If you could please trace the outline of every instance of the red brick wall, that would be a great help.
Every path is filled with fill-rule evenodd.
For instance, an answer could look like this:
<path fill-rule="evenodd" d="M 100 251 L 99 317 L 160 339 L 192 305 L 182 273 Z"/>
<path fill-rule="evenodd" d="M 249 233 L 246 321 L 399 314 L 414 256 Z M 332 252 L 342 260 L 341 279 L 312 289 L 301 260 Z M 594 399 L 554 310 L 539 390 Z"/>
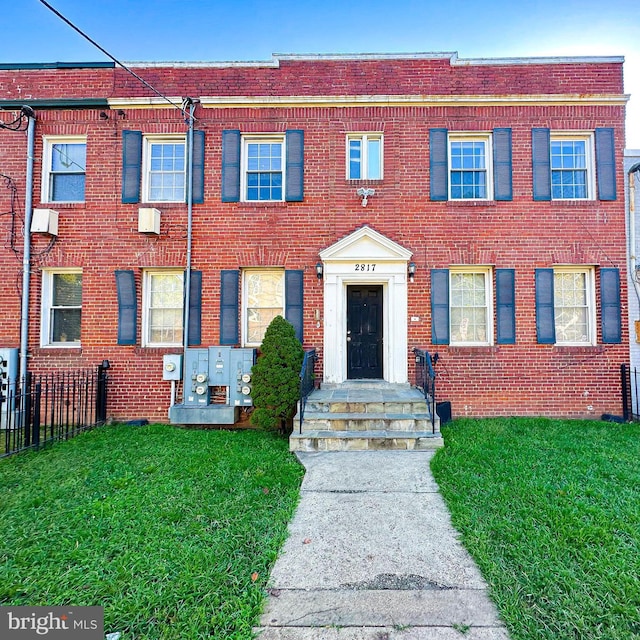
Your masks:
<path fill-rule="evenodd" d="M 623 344 L 578 348 L 537 345 L 535 328 L 534 269 L 569 263 L 625 268 L 625 229 L 622 173 L 616 202 L 533 202 L 531 183 L 531 127 L 574 130 L 615 127 L 618 164 L 622 167 L 623 107 L 576 104 L 567 106 L 393 107 L 197 109 L 197 128 L 206 131 L 205 202 L 193 208 L 193 267 L 203 271 L 202 345 L 219 342 L 220 270 L 263 265 L 305 270 L 304 298 L 305 345 L 322 349 L 322 328 L 316 328 L 315 310 L 322 310 L 322 286 L 314 274 L 319 252 L 365 223 L 412 251 L 419 271 L 409 289 L 409 316 L 421 319 L 409 323 L 408 348 L 418 346 L 439 353 L 438 398 L 452 401 L 454 415 L 549 415 L 578 416 L 620 413 L 619 364 L 628 360 L 628 334 L 623 320 Z M 60 213 L 59 236 L 55 243 L 34 234 L 30 305 L 30 370 L 95 366 L 104 359 L 111 360 L 110 416 L 166 421 L 171 385 L 161 379 L 162 354 L 172 350 L 117 345 L 117 300 L 113 270 L 135 269 L 141 296 L 140 271 L 146 267 L 183 267 L 186 261 L 186 204 L 162 205 L 161 236 L 149 238 L 137 232 L 138 206 L 121 204 L 121 130 L 136 129 L 148 133 L 186 132 L 185 122 L 178 110 L 126 109 L 124 118 L 111 111 L 104 121 L 97 110 L 37 110 L 34 205 L 39 207 L 43 135 L 86 134 L 88 139 L 86 203 L 53 206 Z M 144 68 L 136 71 L 169 95 L 252 95 L 461 94 L 622 93 L 622 75 L 620 63 L 490 66 L 451 66 L 449 60 L 282 61 L 279 68 Z M 482 348 L 431 346 L 430 277 L 431 268 L 446 268 L 454 264 L 479 264 L 516 269 L 517 344 Z M 227 128 L 265 132 L 305 129 L 305 202 L 266 204 L 220 202 L 221 132 Z M 429 198 L 429 129 L 435 127 L 466 131 L 513 128 L 513 200 L 508 202 L 467 203 L 432 202 Z M 0 346 L 19 345 L 22 229 L 26 152 L 26 134 L 0 130 L 0 172 L 12 177 L 20 189 L 16 215 L 0 216 L 0 265 L 4 278 L 0 331 Z M 0 70 L 0 99 L 134 96 L 150 94 L 122 70 Z M 39 348 L 41 268 L 62 266 L 83 268 L 82 349 Z M 384 181 L 373 183 L 377 193 L 364 209 L 354 191 L 364 183 L 345 180 L 345 133 L 352 131 L 384 131 Z M 0 213 L 10 212 L 9 189 L 0 189 Z M 622 307 L 626 315 L 626 284 L 622 277 Z"/>

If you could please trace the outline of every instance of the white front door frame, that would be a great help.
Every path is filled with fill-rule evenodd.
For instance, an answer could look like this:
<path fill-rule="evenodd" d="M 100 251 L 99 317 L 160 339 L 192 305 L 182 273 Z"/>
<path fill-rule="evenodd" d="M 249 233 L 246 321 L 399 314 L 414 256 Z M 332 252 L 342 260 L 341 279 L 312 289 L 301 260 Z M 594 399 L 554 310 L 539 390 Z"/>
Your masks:
<path fill-rule="evenodd" d="M 325 382 L 340 383 L 347 379 L 347 285 L 381 285 L 383 289 L 383 376 L 385 381 L 392 383 L 406 383 L 408 379 L 408 340 L 407 333 L 408 293 L 407 264 L 413 253 L 367 227 L 363 227 L 320 253 L 324 266 L 324 338 L 323 359 L 324 365 L 323 378 Z"/>

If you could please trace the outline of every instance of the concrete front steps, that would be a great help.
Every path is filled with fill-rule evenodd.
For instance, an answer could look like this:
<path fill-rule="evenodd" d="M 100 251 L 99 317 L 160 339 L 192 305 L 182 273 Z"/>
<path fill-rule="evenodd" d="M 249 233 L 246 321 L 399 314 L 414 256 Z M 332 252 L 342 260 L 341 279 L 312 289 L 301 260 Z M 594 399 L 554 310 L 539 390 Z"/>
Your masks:
<path fill-rule="evenodd" d="M 295 417 L 293 433 L 290 437 L 290 451 L 315 451 L 394 450 L 430 450 L 443 446 L 437 414 L 434 429 L 425 399 L 421 391 L 406 384 L 392 384 L 380 381 L 351 381 L 340 384 L 323 385 L 308 396 L 301 427 L 299 415 Z"/>

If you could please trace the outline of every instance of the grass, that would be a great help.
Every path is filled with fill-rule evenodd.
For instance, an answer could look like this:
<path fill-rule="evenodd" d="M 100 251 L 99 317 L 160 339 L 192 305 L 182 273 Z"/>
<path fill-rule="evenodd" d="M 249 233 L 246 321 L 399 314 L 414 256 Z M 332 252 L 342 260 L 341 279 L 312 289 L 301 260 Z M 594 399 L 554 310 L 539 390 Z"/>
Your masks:
<path fill-rule="evenodd" d="M 122 631 L 122 640 L 162 640 L 211 638 L 248 639 L 261 608 L 269 572 L 286 535 L 286 526 L 297 503 L 303 470 L 288 452 L 286 440 L 263 432 L 243 431 L 182 430 L 166 425 L 135 426 L 113 425 L 88 432 L 39 452 L 29 452 L 0 461 L 0 605 L 105 606 L 105 633 Z"/>
<path fill-rule="evenodd" d="M 432 468 L 465 545 L 474 556 L 490 586 L 496 604 L 513 640 L 547 639 L 629 640 L 640 636 L 640 426 L 588 421 L 506 419 L 458 420 L 443 428 L 446 446 L 433 459 Z"/>

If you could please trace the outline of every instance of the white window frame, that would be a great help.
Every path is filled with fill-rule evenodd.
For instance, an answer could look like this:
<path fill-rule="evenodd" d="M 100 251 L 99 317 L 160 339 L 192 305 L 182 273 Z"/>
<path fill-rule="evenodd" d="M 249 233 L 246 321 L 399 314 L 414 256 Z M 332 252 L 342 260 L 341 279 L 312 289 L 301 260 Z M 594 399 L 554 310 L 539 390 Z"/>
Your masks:
<path fill-rule="evenodd" d="M 241 201 L 253 203 L 270 202 L 281 202 L 285 201 L 286 193 L 286 136 L 283 134 L 242 134 L 241 157 Z M 281 168 L 280 172 L 282 177 L 281 198 L 266 200 L 248 198 L 248 175 L 249 171 L 248 162 L 248 146 L 251 144 L 261 144 L 280 144 L 281 148 Z"/>
<path fill-rule="evenodd" d="M 450 345 L 455 346 L 490 346 L 494 344 L 494 323 L 493 278 L 493 268 L 486 266 L 458 266 L 449 269 L 449 299 Z M 454 276 L 462 274 L 467 275 L 481 275 L 484 277 L 485 291 L 485 308 L 486 340 L 467 340 L 454 338 L 453 323 L 453 289 L 452 285 Z M 466 306 L 465 308 L 480 308 L 476 307 Z"/>
<path fill-rule="evenodd" d="M 281 268 L 249 268 L 243 270 L 242 275 L 242 344 L 246 347 L 259 347 L 262 341 L 249 341 L 249 309 L 255 307 L 250 307 L 251 295 L 249 288 L 250 276 L 257 274 L 264 274 L 277 275 L 281 278 L 282 302 L 282 307 L 277 306 L 269 307 L 265 305 L 257 308 L 277 309 L 279 311 L 274 315 L 280 315 L 285 318 L 286 293 L 285 280 L 285 270 Z"/>
<path fill-rule="evenodd" d="M 562 266 L 558 267 L 554 267 L 554 321 L 556 340 L 555 344 L 559 346 L 595 346 L 597 342 L 596 308 L 595 273 L 595 267 L 573 266 Z M 573 274 L 585 274 L 587 320 L 588 324 L 588 334 L 585 340 L 563 340 L 559 339 L 562 333 L 562 328 L 559 323 L 557 311 L 559 307 L 556 292 L 556 285 L 555 276 L 561 274 Z"/>
<path fill-rule="evenodd" d="M 143 202 L 153 203 L 174 202 L 186 202 L 187 166 L 187 152 L 186 137 L 183 135 L 145 135 L 143 139 L 142 178 L 142 184 Z M 167 172 L 170 173 L 183 173 L 183 190 L 181 196 L 176 199 L 155 199 L 151 197 L 151 147 L 155 144 L 179 144 L 180 142 L 184 147 L 184 168 L 183 172 Z"/>
<path fill-rule="evenodd" d="M 448 135 L 447 145 L 448 169 L 448 198 L 452 201 L 490 201 L 494 199 L 493 188 L 493 157 L 492 134 L 488 132 L 450 132 Z M 484 170 L 486 183 L 486 192 L 485 197 L 473 198 L 457 197 L 453 197 L 452 193 L 453 189 L 452 178 L 452 174 L 461 170 L 452 166 L 452 143 L 465 143 L 466 142 L 475 143 L 480 142 L 484 144 L 485 150 L 484 158 L 485 160 L 485 166 Z M 471 167 L 468 171 L 478 172 L 479 170 Z"/>
<path fill-rule="evenodd" d="M 83 172 L 77 172 L 78 174 L 83 173 L 85 181 L 85 193 L 84 198 L 77 200 L 53 200 L 51 178 L 54 173 L 52 169 L 53 155 L 53 146 L 57 144 L 83 144 L 85 147 L 85 163 L 86 161 L 87 136 L 47 136 L 43 138 L 43 156 L 41 194 L 41 201 L 48 203 L 70 203 L 85 202 L 86 198 L 86 165 Z"/>
<path fill-rule="evenodd" d="M 53 296 L 54 288 L 53 283 L 55 276 L 59 275 L 70 274 L 82 275 L 82 269 L 72 268 L 58 268 L 54 269 L 43 269 L 42 274 L 41 311 L 41 328 L 40 343 L 41 347 L 81 348 L 81 340 L 73 341 L 53 341 L 52 336 L 53 328 L 53 310 L 65 308 L 72 309 L 79 309 L 81 316 L 81 326 L 82 324 L 82 304 L 75 306 L 68 305 L 63 307 L 62 305 L 54 307 L 53 302 Z"/>
<path fill-rule="evenodd" d="M 150 334 L 151 330 L 150 320 L 151 316 L 151 295 L 152 289 L 151 284 L 154 277 L 159 276 L 179 276 L 184 288 L 184 270 L 180 269 L 145 269 L 143 272 L 143 290 L 142 329 L 142 347 L 174 347 L 183 345 L 184 329 L 184 295 L 181 296 L 181 303 L 179 307 L 164 307 L 170 309 L 180 310 L 182 336 L 180 340 L 174 341 L 153 341 Z"/>
<path fill-rule="evenodd" d="M 371 132 L 367 133 L 349 133 L 346 137 L 346 180 L 369 181 L 378 181 L 384 179 L 384 135 L 380 132 Z M 380 144 L 379 158 L 380 172 L 379 177 L 370 177 L 369 172 L 370 159 L 369 158 L 369 149 L 368 142 L 377 140 Z M 353 140 L 361 141 L 361 153 L 360 158 L 361 170 L 361 174 L 359 178 L 351 176 L 351 168 L 350 145 Z"/>
<path fill-rule="evenodd" d="M 594 136 L 593 132 L 578 131 L 574 132 L 563 131 L 563 132 L 552 131 L 550 134 L 550 169 L 551 191 L 551 198 L 556 201 L 587 200 L 591 200 L 595 199 L 595 165 Z M 586 188 L 587 192 L 585 198 L 570 198 L 554 197 L 553 171 L 559 171 L 553 167 L 553 156 L 552 151 L 553 143 L 564 141 L 580 141 L 585 142 L 585 154 Z"/>

